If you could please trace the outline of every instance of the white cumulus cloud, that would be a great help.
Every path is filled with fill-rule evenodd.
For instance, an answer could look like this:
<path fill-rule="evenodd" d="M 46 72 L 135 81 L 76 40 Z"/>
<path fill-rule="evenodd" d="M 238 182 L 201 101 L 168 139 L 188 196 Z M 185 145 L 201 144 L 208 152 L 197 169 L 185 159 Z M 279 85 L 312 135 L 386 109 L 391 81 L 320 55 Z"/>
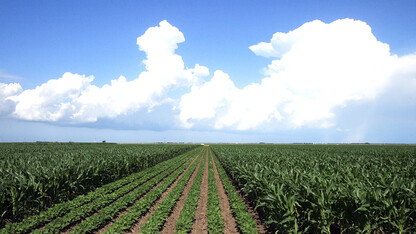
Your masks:
<path fill-rule="evenodd" d="M 101 87 L 93 85 L 94 77 L 66 72 L 61 78 L 53 79 L 32 89 L 25 90 L 17 83 L 6 84 L 0 83 L 0 115 L 10 115 L 20 119 L 42 121 L 59 121 L 68 123 L 93 122 L 103 118 L 113 118 L 134 113 L 142 115 L 156 107 L 174 106 L 173 110 L 158 112 L 167 113 L 165 118 L 177 119 L 171 114 L 178 113 L 178 123 L 187 128 L 205 125 L 212 128 L 221 129 L 254 130 L 267 128 L 274 125 L 292 128 L 309 127 L 327 128 L 336 125 L 336 111 L 356 101 L 365 102 L 376 100 L 381 96 L 399 96 L 395 99 L 416 105 L 416 54 L 401 56 L 391 54 L 389 45 L 380 41 L 372 34 L 370 26 L 360 20 L 344 19 L 328 23 L 317 20 L 306 23 L 293 31 L 275 33 L 270 40 L 249 47 L 256 55 L 270 58 L 270 63 L 264 70 L 265 78 L 241 88 L 236 87 L 231 76 L 220 70 L 216 71 L 208 82 L 201 78 L 210 75 L 209 68 L 197 64 L 192 68 L 187 68 L 181 56 L 175 53 L 179 43 L 186 41 L 183 32 L 163 20 L 158 26 L 149 28 L 144 34 L 137 38 L 137 45 L 147 56 L 143 62 L 145 69 L 136 79 L 130 80 L 122 76 Z M 171 90 L 184 90 L 191 89 L 177 100 L 168 97 Z"/>
<path fill-rule="evenodd" d="M 186 127 L 192 127 L 194 122 L 200 120 L 214 118 L 216 119 L 214 126 L 217 130 L 226 127 L 230 127 L 242 130 L 254 128 L 262 122 L 277 119 L 281 119 L 281 115 L 276 108 L 276 104 L 282 101 L 280 96 L 276 96 L 277 90 L 273 88 L 272 80 L 268 79 L 264 79 L 262 84 L 258 84 L 254 83 L 247 86 L 243 89 L 236 88 L 233 82 L 226 73 L 217 70 L 211 80 L 200 86 L 196 86 L 191 89 L 191 92 L 182 96 L 179 106 L 181 110 L 180 117 Z M 264 100 L 269 100 L 268 104 L 264 105 Z"/>
<path fill-rule="evenodd" d="M 182 96 L 180 101 L 179 107 L 181 111 L 180 116 L 181 121 L 185 124 L 186 127 L 191 127 L 193 124 L 187 121 L 191 119 L 198 120 L 215 117 L 216 113 L 219 108 L 223 107 L 228 109 L 227 102 L 232 99 L 235 95 L 236 91 L 238 91 L 234 84 L 230 79 L 228 75 L 223 72 L 219 70 L 215 72 L 213 77 L 210 81 L 205 83 L 201 86 L 196 86 L 192 87 L 191 92 Z"/>
<path fill-rule="evenodd" d="M 9 83 L 11 84 L 0 83 L 0 116 L 10 114 L 13 110 L 14 112 L 14 103 L 8 98 L 10 97 L 20 93 L 22 89 L 21 85 L 17 83 Z"/>
<path fill-rule="evenodd" d="M 184 42 L 185 38 L 181 32 L 166 21 L 161 21 L 159 27 L 151 27 L 141 36 L 136 40 L 140 50 L 146 53 L 147 59 L 143 61 L 146 67 L 146 71 L 142 72 L 137 79 L 128 82 L 124 76 L 116 80 L 112 80 L 110 85 L 105 85 L 100 88 L 92 85 L 76 99 L 74 103 L 80 107 L 77 112 L 73 114 L 72 118 L 82 121 L 95 121 L 101 117 L 106 117 L 113 118 L 123 114 L 136 111 L 142 108 L 146 108 L 150 109 L 169 100 L 167 96 L 168 90 L 176 87 L 189 86 L 198 81 L 199 77 L 208 76 L 209 72 L 208 68 L 198 65 L 191 69 L 186 69 L 182 57 L 174 53 L 177 48 L 177 44 Z"/>
<path fill-rule="evenodd" d="M 18 95 L 9 97 L 9 100 L 15 101 L 16 105 L 15 110 L 13 114 L 20 119 L 33 120 L 56 121 L 72 113 L 75 109 L 73 102 L 89 84 L 93 81 L 94 77 L 86 77 L 82 75 L 74 74 L 68 72 L 58 79 L 52 79 L 45 83 L 35 88 L 36 89 L 25 90 Z"/>
<path fill-rule="evenodd" d="M 287 33 L 279 32 L 274 34 L 270 42 L 263 42 L 249 47 L 256 55 L 274 58 L 265 70 L 266 77 L 262 79 L 260 83 L 254 83 L 241 89 L 235 88 L 232 81 L 222 82 L 217 82 L 216 72 L 211 81 L 193 88 L 191 92 L 182 97 L 180 105 L 182 122 L 188 127 L 202 119 L 211 120 L 216 128 L 255 129 L 262 124 L 272 121 L 283 122 L 294 128 L 305 126 L 322 127 L 329 127 L 335 125 L 334 118 L 334 109 L 345 106 L 352 101 L 364 101 L 373 100 L 386 90 L 391 82 L 414 83 L 416 62 L 413 56 L 399 57 L 390 53 L 389 45 L 378 41 L 372 33 L 369 25 L 361 21 L 349 19 L 341 19 L 328 24 L 317 20 L 309 22 L 294 30 Z M 214 94 L 214 101 L 209 97 L 216 90 L 229 90 L 227 94 Z M 208 110 L 198 106 L 208 106 Z M 415 93 L 415 88 L 409 88 Z"/>
<path fill-rule="evenodd" d="M 18 118 L 28 120 L 51 121 L 93 122 L 100 118 L 112 118 L 144 108 L 150 109 L 169 100 L 167 93 L 170 88 L 193 85 L 201 77 L 209 75 L 209 69 L 197 64 L 193 69 L 185 68 L 182 58 L 176 54 L 177 44 L 185 41 L 184 35 L 175 27 L 171 25 L 166 21 L 162 21 L 158 26 L 149 28 L 143 35 L 136 39 L 140 50 L 146 52 L 146 59 L 142 62 L 145 64 L 146 70 L 140 74 L 138 78 L 131 81 L 122 76 L 101 87 L 96 86 L 92 84 L 94 77 L 69 73 L 65 73 L 62 78 L 49 80 L 48 82 L 30 90 L 26 90 L 19 94 L 8 98 L 15 103 L 16 107 L 13 114 Z"/>

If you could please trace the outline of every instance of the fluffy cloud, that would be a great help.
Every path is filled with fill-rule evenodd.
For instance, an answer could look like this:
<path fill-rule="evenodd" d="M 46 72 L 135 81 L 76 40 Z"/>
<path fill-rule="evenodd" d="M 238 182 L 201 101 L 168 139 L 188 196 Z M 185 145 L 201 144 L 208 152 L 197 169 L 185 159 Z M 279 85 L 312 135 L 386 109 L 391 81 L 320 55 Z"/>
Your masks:
<path fill-rule="evenodd" d="M 275 120 L 279 120 L 295 128 L 304 126 L 327 127 L 334 125 L 334 109 L 345 106 L 351 101 L 366 101 L 375 99 L 388 88 L 388 84 L 399 82 L 403 84 L 414 83 L 416 75 L 416 62 L 414 55 L 402 57 L 391 55 L 388 45 L 377 40 L 365 22 L 349 19 L 343 19 L 327 24 L 317 20 L 306 23 L 293 31 L 286 33 L 279 32 L 274 34 L 270 42 L 263 42 L 249 47 L 256 55 L 275 58 L 265 70 L 266 77 L 259 83 L 254 83 L 238 90 L 229 79 L 223 78 L 224 82 L 218 82 L 217 72 L 212 79 L 199 87 L 194 87 L 191 92 L 182 97 L 180 105 L 182 122 L 188 127 L 204 118 L 212 120 L 216 128 L 256 129 L 262 124 Z M 229 90 L 227 94 L 214 94 L 214 100 L 209 96 L 217 90 Z M 414 84 L 409 93 L 416 92 Z M 208 106 L 208 110 L 201 107 Z"/>
<path fill-rule="evenodd" d="M 158 27 L 152 27 L 136 40 L 140 50 L 146 52 L 146 58 L 143 62 L 146 67 L 146 71 L 142 72 L 137 79 L 129 81 L 123 76 L 111 81 L 111 84 L 98 87 L 92 84 L 94 77 L 69 73 L 65 73 L 62 78 L 50 80 L 32 90 L 26 90 L 19 94 L 8 98 L 17 104 L 13 115 L 18 118 L 28 120 L 81 122 L 93 122 L 100 118 L 112 118 L 145 108 L 149 109 L 168 101 L 167 93 L 170 88 L 193 85 L 199 78 L 210 74 L 208 68 L 198 65 L 191 69 L 185 69 L 183 59 L 174 52 L 178 44 L 185 41 L 183 34 L 175 27 L 171 25 L 166 21 L 161 21 Z"/>
<path fill-rule="evenodd" d="M 191 92 L 182 96 L 180 101 L 179 107 L 181 111 L 180 116 L 180 120 L 184 123 L 186 127 L 190 127 L 193 125 L 187 120 L 191 119 L 198 120 L 215 117 L 218 109 L 222 107 L 228 109 L 228 101 L 233 99 L 238 91 L 234 84 L 230 79 L 228 75 L 221 71 L 216 71 L 213 77 L 210 81 L 205 83 L 201 86 L 196 86 L 192 87 Z"/>
<path fill-rule="evenodd" d="M 4 115 L 9 114 L 13 111 L 14 111 L 14 103 L 8 98 L 10 97 L 20 93 L 22 91 L 22 87 L 17 83 L 9 83 L 11 84 L 0 83 L 0 115 Z"/>
<path fill-rule="evenodd" d="M 30 90 L 23 90 L 19 84 L 0 84 L 0 115 L 11 115 L 19 119 L 43 121 L 59 121 L 69 123 L 95 122 L 101 119 L 124 118 L 120 115 L 144 119 L 153 115 L 145 114 L 153 109 L 175 107 L 168 111 L 158 109 L 159 113 L 173 119 L 172 114 L 178 113 L 178 123 L 187 128 L 204 124 L 217 129 L 235 129 L 239 130 L 260 129 L 272 126 L 289 126 L 289 128 L 311 127 L 326 128 L 336 125 L 336 111 L 356 101 L 363 103 L 377 99 L 381 96 L 397 96 L 396 100 L 416 105 L 416 54 L 401 56 L 392 55 L 388 45 L 377 40 L 365 22 L 349 19 L 342 19 L 327 24 L 318 20 L 306 23 L 293 31 L 275 33 L 269 42 L 262 42 L 249 47 L 256 55 L 271 58 L 271 62 L 264 70 L 265 77 L 260 81 L 238 89 L 231 78 L 224 71 L 216 71 L 208 82 L 201 79 L 209 74 L 208 68 L 197 64 L 192 68 L 186 68 L 181 56 L 175 53 L 179 43 L 185 42 L 184 34 L 164 20 L 158 26 L 150 28 L 136 40 L 140 50 L 146 53 L 146 58 L 143 62 L 146 69 L 135 79 L 130 81 L 122 76 L 101 87 L 94 86 L 94 76 L 79 75 L 67 72 L 60 78 L 51 80 Z M 189 92 L 181 96 L 179 100 L 172 100 L 168 95 L 170 91 L 181 87 L 190 88 Z"/>
<path fill-rule="evenodd" d="M 8 98 L 16 103 L 15 110 L 13 114 L 20 119 L 31 120 L 56 121 L 66 117 L 75 111 L 75 107 L 73 104 L 74 100 L 78 98 L 82 91 L 86 89 L 94 79 L 92 76 L 88 77 L 67 72 L 60 79 L 52 79 L 45 83 L 31 90 L 26 90 L 15 96 L 10 97 Z"/>
<path fill-rule="evenodd" d="M 194 121 L 213 118 L 217 118 L 214 127 L 218 129 L 232 126 L 240 130 L 255 128 L 259 124 L 264 121 L 269 121 L 275 119 L 281 119 L 281 115 L 276 108 L 276 104 L 282 101 L 279 96 L 275 96 L 277 90 L 273 88 L 272 80 L 268 79 L 264 79 L 262 84 L 252 84 L 247 86 L 241 90 L 235 87 L 233 82 L 228 75 L 221 71 L 216 71 L 212 79 L 201 86 L 196 86 L 191 89 L 191 92 L 182 96 L 179 107 L 181 111 L 180 118 L 186 127 L 192 127 Z M 266 105 L 263 103 L 266 99 L 270 101 Z"/>
<path fill-rule="evenodd" d="M 395 96 L 399 96 L 408 100 L 400 100 L 409 103 L 416 104 L 416 53 L 400 57 L 397 59 L 395 68 L 393 72 L 394 76 L 392 80 L 390 78 L 388 86 L 391 88 L 386 91 L 395 92 Z"/>

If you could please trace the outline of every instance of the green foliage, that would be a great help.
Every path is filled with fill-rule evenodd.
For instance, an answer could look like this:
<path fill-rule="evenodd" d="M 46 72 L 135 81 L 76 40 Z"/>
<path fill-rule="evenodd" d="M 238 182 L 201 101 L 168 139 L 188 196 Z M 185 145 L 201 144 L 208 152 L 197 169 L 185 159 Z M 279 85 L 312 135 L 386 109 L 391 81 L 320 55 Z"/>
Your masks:
<path fill-rule="evenodd" d="M 176 203 L 179 199 L 185 187 L 196 168 L 199 160 L 195 160 L 195 161 L 190 167 L 183 175 L 176 185 L 169 193 L 160 203 L 149 218 L 146 223 L 144 223 L 141 229 L 141 233 L 156 233 L 160 231 L 164 224 L 166 219 L 168 218 L 174 207 Z M 202 156 L 198 157 L 202 159 Z"/>
<path fill-rule="evenodd" d="M 103 185 L 155 165 L 196 147 L 196 145 L 146 144 L 100 144 L 78 143 L 0 143 L 0 205 L 1 209 L 0 218 L 0 228 L 7 219 L 17 220 L 25 215 L 39 212 L 53 204 L 69 200 Z"/>
<path fill-rule="evenodd" d="M 202 180 L 204 171 L 205 163 L 206 159 L 202 159 L 199 169 L 195 177 L 192 185 L 189 191 L 182 210 L 181 211 L 178 219 L 176 225 L 177 233 L 181 233 L 183 234 L 188 233 L 192 230 L 192 226 L 195 218 L 198 201 L 200 196 Z"/>
<path fill-rule="evenodd" d="M 213 154 L 214 161 L 225 191 L 228 197 L 231 209 L 237 222 L 238 228 L 242 233 L 258 233 L 257 229 L 256 224 L 253 218 L 249 213 L 244 203 L 235 189 L 228 177 L 224 169 L 218 161 L 218 160 Z"/>
<path fill-rule="evenodd" d="M 87 217 L 100 208 L 110 203 L 124 194 L 128 193 L 128 195 L 133 194 L 137 195 L 144 190 L 148 190 L 167 175 L 176 169 L 193 155 L 193 151 L 163 162 L 155 166 L 103 186 L 88 194 L 79 196 L 73 200 L 55 205 L 47 210 L 43 211 L 37 215 L 31 216 L 18 223 L 8 223 L 5 228 L 0 230 L 0 233 L 25 233 L 49 222 L 44 231 L 53 232 L 57 232 L 72 224 L 78 220 Z M 88 224 L 89 222 L 87 218 L 83 223 Z M 96 218 L 91 220 L 97 221 Z M 137 189 L 134 188 L 140 185 Z M 133 189 L 135 190 L 129 194 Z M 120 200 L 126 200 L 120 198 Z"/>
<path fill-rule="evenodd" d="M 128 231 L 133 225 L 136 221 L 138 219 L 146 213 L 156 201 L 158 199 L 159 199 L 163 192 L 167 190 L 172 183 L 184 172 L 188 165 L 193 162 L 189 162 L 184 164 L 178 169 L 162 181 L 159 186 L 154 189 L 150 191 L 141 199 L 132 206 L 130 207 L 129 211 L 119 218 L 118 218 L 114 224 L 105 231 L 107 233 L 120 233 Z"/>
<path fill-rule="evenodd" d="M 136 180 L 129 184 L 109 194 L 102 196 L 98 198 L 92 202 L 78 208 L 72 210 L 63 217 L 59 217 L 55 219 L 51 222 L 47 224 L 43 232 L 48 233 L 56 233 L 61 231 L 70 225 L 75 223 L 86 217 L 90 216 L 95 212 L 105 207 L 117 199 L 124 195 L 128 193 L 148 179 L 149 178 L 143 178 Z M 158 183 L 161 180 L 178 167 L 173 167 L 169 170 L 163 171 L 158 175 L 144 185 L 140 186 L 140 190 L 142 191 L 142 189 L 148 190 Z M 94 216 L 88 220 L 96 221 Z M 82 224 L 79 230 L 84 229 Z M 91 221 L 88 221 L 87 224 L 91 224 Z"/>
<path fill-rule="evenodd" d="M 164 178 L 175 170 L 187 160 L 189 156 L 186 157 L 182 157 L 174 158 L 177 160 L 169 160 L 169 164 L 165 164 L 163 167 L 157 168 L 148 172 L 149 173 L 140 179 L 144 181 L 144 177 L 150 178 L 153 177 L 153 178 L 138 187 L 129 193 L 121 197 L 115 202 L 107 206 L 100 210 L 100 212 L 93 215 L 87 218 L 81 223 L 74 228 L 70 233 L 86 233 L 91 232 L 96 229 L 103 227 L 107 222 L 115 217 L 121 210 L 125 209 L 131 205 L 142 196 L 158 183 Z"/>
<path fill-rule="evenodd" d="M 250 145 L 211 145 L 222 164 L 248 198 L 256 205 L 256 209 L 261 212 L 272 229 L 287 232 L 306 232 L 319 233 L 342 232 L 395 232 L 399 233 L 416 231 L 416 173 L 416 147 L 400 145 Z"/>
<path fill-rule="evenodd" d="M 222 233 L 223 230 L 225 226 L 224 225 L 222 218 L 220 206 L 220 203 L 218 195 L 218 191 L 214 174 L 214 170 L 212 160 L 212 154 L 210 150 L 211 156 L 208 160 L 209 169 L 208 170 L 208 193 L 207 210 L 208 228 L 208 232 L 211 233 Z"/>

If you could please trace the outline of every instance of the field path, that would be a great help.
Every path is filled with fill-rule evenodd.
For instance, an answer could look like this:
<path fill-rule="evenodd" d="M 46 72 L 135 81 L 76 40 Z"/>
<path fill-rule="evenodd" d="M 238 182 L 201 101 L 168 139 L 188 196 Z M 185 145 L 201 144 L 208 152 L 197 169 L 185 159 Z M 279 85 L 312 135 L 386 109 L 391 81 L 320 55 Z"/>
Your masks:
<path fill-rule="evenodd" d="M 199 200 L 198 205 L 196 211 L 195 221 L 192 227 L 192 229 L 191 233 L 196 234 L 205 233 L 203 234 L 207 233 L 207 208 L 208 186 L 208 151 L 205 156 L 205 164 L 204 173 L 201 186 L 201 191 Z"/>
<path fill-rule="evenodd" d="M 193 162 L 191 162 L 186 169 L 175 181 L 161 196 L 156 202 L 149 210 L 145 215 L 141 217 L 139 221 L 132 227 L 131 232 L 134 233 L 139 233 L 141 232 L 141 228 L 143 225 L 149 218 L 152 214 L 152 213 L 159 205 L 163 200 L 172 190 L 176 185 L 178 182 L 189 169 L 191 166 Z M 192 160 L 194 161 L 197 160 L 198 156 L 199 157 L 198 167 L 201 161 L 202 156 L 201 155 L 200 157 L 201 153 L 196 157 Z M 196 169 L 195 171 L 192 173 L 195 173 Z"/>
<path fill-rule="evenodd" d="M 164 179 L 159 182 L 152 188 L 140 198 L 128 207 L 122 211 L 118 213 L 116 217 L 110 221 L 103 227 L 98 230 L 97 230 L 93 233 L 103 233 L 116 222 L 116 220 L 123 216 L 124 214 L 129 212 L 130 208 L 136 204 L 138 202 L 143 199 L 144 196 L 146 196 L 146 194 L 154 190 L 159 187 L 159 185 L 163 183 L 163 181 L 168 177 L 167 175 Z M 192 158 L 194 157 L 190 157 L 184 164 L 188 163 L 192 160 L 193 161 L 198 157 Z M 173 173 L 179 169 L 180 168 L 176 169 Z M 193 163 L 190 163 L 188 167 L 189 169 L 189 166 Z"/>
<path fill-rule="evenodd" d="M 166 221 L 162 230 L 161 233 L 164 234 L 176 233 L 176 223 L 179 218 L 181 212 L 183 208 L 185 201 L 188 197 L 188 193 L 193 183 L 198 171 L 200 167 L 201 162 L 203 159 L 203 157 L 201 157 L 199 162 L 196 168 L 186 186 L 172 213 Z"/>
<path fill-rule="evenodd" d="M 221 214 L 223 218 L 225 228 L 224 228 L 223 232 L 226 233 L 239 233 L 237 229 L 237 225 L 234 217 L 233 216 L 228 199 L 227 195 L 226 194 L 216 166 L 212 155 L 212 151 L 210 149 L 210 155 L 209 160 L 212 160 L 213 164 L 215 178 L 218 191 L 218 195 L 220 200 L 220 204 Z"/>

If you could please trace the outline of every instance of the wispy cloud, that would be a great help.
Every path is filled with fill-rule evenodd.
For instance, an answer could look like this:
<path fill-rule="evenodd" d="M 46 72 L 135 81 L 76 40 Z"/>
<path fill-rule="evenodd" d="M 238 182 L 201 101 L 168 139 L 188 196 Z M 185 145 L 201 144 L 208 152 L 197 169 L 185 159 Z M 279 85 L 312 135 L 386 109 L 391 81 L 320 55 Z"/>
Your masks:
<path fill-rule="evenodd" d="M 21 76 L 19 76 L 7 73 L 5 70 L 0 69 L 0 79 L 4 81 L 17 81 L 23 79 Z"/>

